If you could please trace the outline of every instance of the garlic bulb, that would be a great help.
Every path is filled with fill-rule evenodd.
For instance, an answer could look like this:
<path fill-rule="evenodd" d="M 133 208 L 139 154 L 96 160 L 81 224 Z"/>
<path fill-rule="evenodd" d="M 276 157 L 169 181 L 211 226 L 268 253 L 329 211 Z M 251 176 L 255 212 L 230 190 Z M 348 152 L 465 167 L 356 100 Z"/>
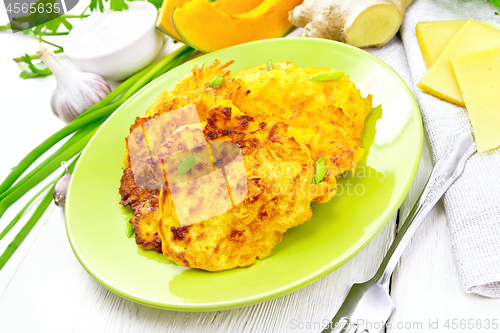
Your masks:
<path fill-rule="evenodd" d="M 61 207 L 64 208 L 65 206 L 66 195 L 71 177 L 71 175 L 68 171 L 66 167 L 65 162 L 60 163 L 64 168 L 65 169 L 65 173 L 57 182 L 55 186 L 53 191 L 53 195 L 55 202 L 56 205 Z"/>
<path fill-rule="evenodd" d="M 51 106 L 53 113 L 64 121 L 68 123 L 101 100 L 110 93 L 111 89 L 107 83 L 101 76 L 91 73 L 75 72 L 68 69 L 62 64 L 53 52 L 44 47 L 36 53 L 47 66 L 51 70 L 57 81 L 57 86 L 52 95 L 51 100 Z"/>

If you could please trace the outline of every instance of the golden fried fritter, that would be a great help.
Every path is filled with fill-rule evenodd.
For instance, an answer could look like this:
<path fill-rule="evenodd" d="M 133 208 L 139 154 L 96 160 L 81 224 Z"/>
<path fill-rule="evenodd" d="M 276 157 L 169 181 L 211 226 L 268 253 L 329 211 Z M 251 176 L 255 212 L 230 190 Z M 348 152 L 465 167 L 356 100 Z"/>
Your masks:
<path fill-rule="evenodd" d="M 228 100 L 233 101 L 242 98 L 247 95 L 247 91 L 243 88 L 243 82 L 231 76 L 231 72 L 225 68 L 231 65 L 235 61 L 230 61 L 222 64 L 219 60 L 215 60 L 210 66 L 198 65 L 193 68 L 191 76 L 185 76 L 180 79 L 173 90 L 168 90 L 159 95 L 155 101 L 149 108 L 146 113 L 147 117 L 155 115 L 155 116 L 190 105 L 195 106 L 202 121 L 207 117 L 208 110 L 213 106 L 215 101 L 224 100 Z M 209 83 L 217 76 L 224 77 L 225 81 L 219 88 L 209 86 Z"/>
<path fill-rule="evenodd" d="M 244 69 L 241 70 L 231 75 L 245 82 L 250 78 L 256 76 L 269 72 L 268 66 L 272 66 L 273 70 L 280 69 L 295 69 L 298 67 L 292 62 L 286 62 L 280 63 L 263 64 Z"/>
<path fill-rule="evenodd" d="M 343 171 L 354 170 L 362 156 L 361 137 L 365 119 L 371 109 L 371 95 L 364 99 L 346 74 L 336 81 L 310 81 L 315 75 L 333 71 L 326 68 L 297 69 L 294 63 L 273 64 L 271 72 L 266 65 L 260 65 L 232 74 L 226 69 L 232 62 L 222 64 L 216 60 L 211 66 L 197 66 L 192 70 L 193 75 L 182 78 L 173 90 L 162 93 L 148 110 L 145 118 L 137 118 L 131 129 L 131 133 L 139 128 L 146 133 L 151 120 L 155 121 L 171 111 L 195 105 L 201 125 L 189 125 L 178 129 L 161 152 L 164 163 L 156 162 L 156 176 L 166 175 L 168 186 L 162 186 L 153 181 L 144 186 L 138 186 L 131 169 L 130 156 L 126 156 L 121 188 L 122 206 L 130 205 L 135 214 L 132 220 L 136 236 L 136 242 L 145 249 L 155 249 L 180 265 L 214 271 L 251 265 L 256 259 L 268 257 L 287 229 L 311 218 L 310 201 L 326 202 L 335 194 L 336 180 Z M 315 163 L 321 156 L 325 157 L 326 176 L 317 186 L 311 184 Z M 128 142 L 127 151 L 137 149 L 147 141 L 150 148 L 164 139 L 144 138 Z M 196 153 L 196 164 L 184 175 L 179 177 L 177 165 Z M 209 87 L 209 83 L 215 76 L 223 76 L 226 81 L 218 88 Z M 206 146 L 186 147 L 184 143 L 194 141 L 201 143 L 205 138 Z M 241 164 L 246 171 L 246 177 L 234 177 L 230 175 L 241 173 Z M 239 152 L 239 163 L 231 163 Z M 205 157 L 200 162 L 198 156 L 203 152 Z"/>
<path fill-rule="evenodd" d="M 243 83 L 239 80 L 230 76 L 230 71 L 226 69 L 233 61 L 222 64 L 217 60 L 209 66 L 198 65 L 193 68 L 192 75 L 183 77 L 177 84 L 174 89 L 163 92 L 147 110 L 146 117 L 137 117 L 135 122 L 130 129 L 131 133 L 136 129 L 155 117 L 189 105 L 194 105 L 198 112 L 199 120 L 204 121 L 207 117 L 208 110 L 216 104 L 225 105 L 231 104 L 231 100 L 240 99 L 249 93 L 242 87 Z M 158 203 L 157 192 L 154 200 L 143 200 L 146 196 L 151 196 L 149 189 L 140 188 L 136 185 L 132 187 L 133 177 L 130 162 L 128 140 L 127 141 L 127 153 L 124 160 L 125 167 L 120 192 L 122 199 L 120 203 L 125 206 L 130 206 L 135 216 L 130 220 L 134 227 L 136 242 L 144 249 L 155 249 L 161 253 L 161 241 L 156 231 L 156 225 L 147 216 L 158 217 Z M 218 88 L 209 87 L 211 80 L 220 75 L 225 78 L 224 83 Z M 143 197 L 136 198 L 137 193 L 141 193 Z"/>
<path fill-rule="evenodd" d="M 270 255 L 273 249 L 282 238 L 282 234 L 288 229 L 309 220 L 312 215 L 310 203 L 316 196 L 323 194 L 327 187 L 311 184 L 313 162 L 308 148 L 286 134 L 288 125 L 280 122 L 253 133 L 246 130 L 248 123 L 255 121 L 250 117 L 231 117 L 231 108 L 216 106 L 209 115 L 205 129 L 206 136 L 212 138 L 211 142 L 230 142 L 236 144 L 241 150 L 246 173 L 245 184 L 248 188 L 248 192 L 243 201 L 226 211 L 197 223 L 182 226 L 177 215 L 178 205 L 174 204 L 170 187 L 162 192 L 160 204 L 160 217 L 158 230 L 162 240 L 162 249 L 165 256 L 183 266 L 199 268 L 211 271 L 218 271 L 238 267 L 245 267 L 254 263 L 256 258 L 264 258 Z M 220 194 L 196 196 L 178 192 L 174 194 L 183 198 L 182 202 L 193 209 L 189 213 L 195 216 L 214 200 L 218 199 Z M 198 188 L 209 189 L 210 184 L 200 179 Z M 214 188 L 223 192 L 223 183 Z"/>
<path fill-rule="evenodd" d="M 154 249 L 161 253 L 161 240 L 157 232 L 157 224 L 159 217 L 159 211 L 158 207 L 160 190 L 150 190 L 142 188 L 136 185 L 133 173 L 131 168 L 125 168 L 121 182 L 120 193 L 123 199 L 119 202 L 124 206 L 130 206 L 134 214 L 131 220 L 135 233 L 136 243 L 144 249 Z"/>
<path fill-rule="evenodd" d="M 251 92 L 246 98 L 238 100 L 236 105 L 248 115 L 253 117 L 258 121 L 270 122 L 281 121 L 289 125 L 288 135 L 295 138 L 299 142 L 306 145 L 311 151 L 312 158 L 315 162 L 324 155 L 325 159 L 326 176 L 323 181 L 329 184 L 332 190 L 335 186 L 335 177 L 348 170 L 354 171 L 363 154 L 361 138 L 365 120 L 371 110 L 372 102 L 372 96 L 363 99 L 360 92 L 346 74 L 336 81 L 311 81 L 313 77 L 319 74 L 333 72 L 328 68 L 306 68 L 300 69 L 286 68 L 282 69 L 278 68 L 271 71 L 262 72 L 258 75 L 247 75 L 252 69 L 245 70 L 238 72 L 232 76 L 244 78 L 246 86 Z M 328 195 L 317 198 L 317 202 L 327 202 L 336 192 L 331 190 Z"/>

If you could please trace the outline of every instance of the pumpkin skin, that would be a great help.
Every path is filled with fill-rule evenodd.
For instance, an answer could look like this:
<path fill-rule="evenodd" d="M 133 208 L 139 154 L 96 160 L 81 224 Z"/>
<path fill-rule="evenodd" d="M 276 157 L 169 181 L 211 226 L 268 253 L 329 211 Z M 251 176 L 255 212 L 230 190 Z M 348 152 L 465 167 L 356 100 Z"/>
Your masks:
<path fill-rule="evenodd" d="M 206 0 L 191 0 L 181 8 L 177 7 L 172 11 L 172 22 L 176 31 L 185 43 L 202 52 L 210 52 L 227 47 L 252 41 L 280 37 L 287 33 L 292 26 L 288 19 L 288 13 L 297 6 L 301 4 L 303 0 L 265 0 L 256 8 L 246 13 L 235 15 L 226 13 L 218 9 Z"/>
<path fill-rule="evenodd" d="M 164 0 L 159 14 L 157 20 L 156 24 L 156 28 L 162 32 L 175 40 L 182 41 L 182 40 L 175 30 L 171 22 L 171 14 L 175 7 L 182 7 L 183 5 L 192 0 Z"/>
<path fill-rule="evenodd" d="M 186 3 L 193 0 L 164 0 L 157 20 L 156 27 L 165 34 L 174 39 L 182 42 L 182 40 L 172 25 L 171 16 L 172 11 L 177 7 L 181 8 Z M 260 5 L 264 0 L 217 0 L 211 5 L 226 13 L 237 15 L 248 12 Z"/>

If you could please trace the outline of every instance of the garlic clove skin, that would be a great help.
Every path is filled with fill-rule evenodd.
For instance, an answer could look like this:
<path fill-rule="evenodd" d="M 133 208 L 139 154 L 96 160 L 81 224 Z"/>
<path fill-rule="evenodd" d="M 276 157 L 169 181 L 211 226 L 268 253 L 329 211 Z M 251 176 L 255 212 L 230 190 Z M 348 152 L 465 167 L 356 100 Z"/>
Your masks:
<path fill-rule="evenodd" d="M 55 201 L 55 204 L 60 207 L 63 208 L 65 207 L 65 203 L 67 192 L 71 178 L 71 176 L 63 162 L 62 164 L 65 169 L 65 173 L 57 182 L 54 188 L 53 193 L 53 197 Z"/>
<path fill-rule="evenodd" d="M 44 47 L 37 52 L 40 58 L 47 66 L 51 70 L 57 81 L 57 85 L 51 97 L 51 108 L 54 114 L 67 123 L 68 123 L 100 101 L 111 92 L 109 85 L 101 76 L 91 73 L 75 72 L 68 69 L 62 64 L 53 52 Z"/>

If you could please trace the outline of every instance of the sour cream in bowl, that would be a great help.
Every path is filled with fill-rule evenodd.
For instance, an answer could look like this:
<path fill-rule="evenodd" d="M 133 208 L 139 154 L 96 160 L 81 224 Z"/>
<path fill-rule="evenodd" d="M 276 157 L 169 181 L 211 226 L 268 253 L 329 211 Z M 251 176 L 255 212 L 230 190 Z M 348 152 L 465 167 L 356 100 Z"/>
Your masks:
<path fill-rule="evenodd" d="M 72 30 L 67 37 L 64 47 L 65 53 L 74 65 L 81 71 L 98 74 L 110 80 L 121 80 L 126 78 L 138 71 L 150 63 L 160 50 L 163 42 L 163 35 L 154 28 L 157 16 L 157 8 L 147 1 L 128 2 L 129 10 L 115 11 L 108 10 L 92 14 Z"/>

